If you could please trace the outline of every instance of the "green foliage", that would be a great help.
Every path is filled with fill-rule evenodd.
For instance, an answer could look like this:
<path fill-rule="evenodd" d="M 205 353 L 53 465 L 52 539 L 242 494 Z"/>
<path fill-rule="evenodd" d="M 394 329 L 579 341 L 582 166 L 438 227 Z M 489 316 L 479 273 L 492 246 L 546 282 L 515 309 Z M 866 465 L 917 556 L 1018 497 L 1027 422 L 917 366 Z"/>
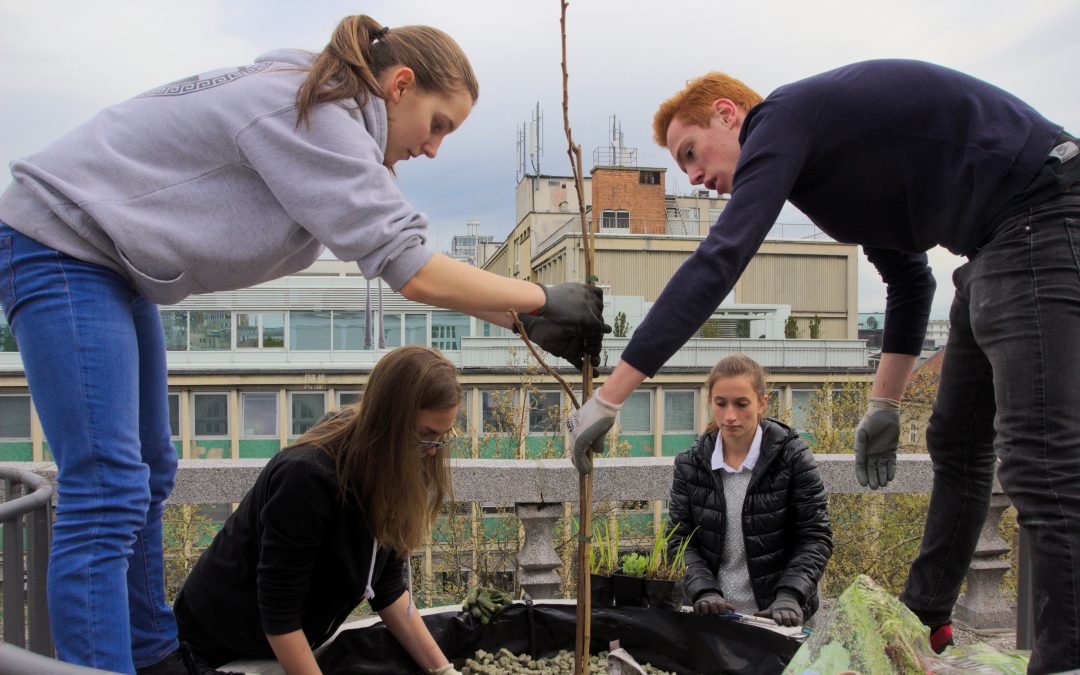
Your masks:
<path fill-rule="evenodd" d="M 613 574 L 617 569 L 617 563 L 619 554 L 620 536 L 620 525 L 617 519 L 605 520 L 602 529 L 599 524 L 594 524 L 592 543 L 590 550 L 591 571 L 595 574 Z"/>
<path fill-rule="evenodd" d="M 621 311 L 616 313 L 613 325 L 612 337 L 623 338 L 628 337 L 629 331 L 631 327 L 628 321 L 626 313 Z"/>
<path fill-rule="evenodd" d="M 795 339 L 799 338 L 799 331 L 796 317 L 790 315 L 785 322 L 784 331 L 784 335 L 786 339 Z"/>
<path fill-rule="evenodd" d="M 649 557 L 649 564 L 646 574 L 646 578 L 663 579 L 676 581 L 682 578 L 686 570 L 685 551 L 698 528 L 694 529 L 689 535 L 683 538 L 677 549 L 674 557 L 669 560 L 668 544 L 680 525 L 676 525 L 668 530 L 661 530 L 655 534 L 652 551 Z"/>
<path fill-rule="evenodd" d="M 695 528 L 681 543 L 678 548 L 674 559 L 669 563 L 667 573 L 667 578 L 674 580 L 681 579 L 685 573 L 687 566 L 685 560 L 685 552 L 691 540 L 698 528 Z"/>
<path fill-rule="evenodd" d="M 635 552 L 624 555 L 621 560 L 621 569 L 623 573 L 629 576 L 640 577 L 644 577 L 648 566 L 648 558 Z"/>
<path fill-rule="evenodd" d="M 181 504 L 183 505 L 167 505 L 164 509 L 162 517 L 163 551 L 166 599 L 172 603 L 202 551 L 210 543 L 218 528 L 196 505 Z"/>
<path fill-rule="evenodd" d="M 809 321 L 809 335 L 810 339 L 820 339 L 821 327 L 821 317 L 815 314 Z"/>
<path fill-rule="evenodd" d="M 14 335 L 6 324 L 0 323 L 0 352 L 15 352 L 19 351 Z"/>
<path fill-rule="evenodd" d="M 867 574 L 892 593 L 900 593 L 911 562 L 918 553 L 929 499 L 926 493 L 908 494 L 853 493 L 829 495 L 829 514 L 834 534 L 834 551 L 822 581 L 822 591 L 828 596 L 835 596 L 850 585 L 859 574 Z M 847 381 L 838 383 L 825 383 L 813 394 L 808 405 L 806 425 L 813 435 L 813 451 L 817 454 L 846 454 L 854 452 L 855 430 L 865 410 L 871 383 Z M 911 444 L 909 430 L 912 424 L 923 429 L 936 392 L 937 380 L 936 372 L 918 373 L 908 387 L 901 405 L 901 452 L 925 452 L 925 445 Z"/>

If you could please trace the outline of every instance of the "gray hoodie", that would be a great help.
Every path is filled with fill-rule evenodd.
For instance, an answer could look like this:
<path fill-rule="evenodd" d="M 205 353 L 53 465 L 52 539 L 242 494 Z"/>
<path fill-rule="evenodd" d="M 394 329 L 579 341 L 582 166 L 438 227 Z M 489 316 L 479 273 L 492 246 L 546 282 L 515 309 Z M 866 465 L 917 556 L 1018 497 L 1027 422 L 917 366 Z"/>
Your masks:
<path fill-rule="evenodd" d="M 124 274 L 145 298 L 159 304 L 173 304 L 190 294 L 236 289 L 294 273 L 310 265 L 326 246 L 340 259 L 356 261 L 366 278 L 380 276 L 397 291 L 433 256 L 426 246 L 427 219 L 407 202 L 382 160 L 388 136 L 384 101 L 373 96 L 362 109 L 353 99 L 313 107 L 309 126 L 296 127 L 296 93 L 314 57 L 306 52 L 280 49 L 261 56 L 252 65 L 210 72 L 166 85 L 106 109 L 39 152 L 11 165 L 14 181 L 0 198 L 0 221 L 52 248 Z"/>

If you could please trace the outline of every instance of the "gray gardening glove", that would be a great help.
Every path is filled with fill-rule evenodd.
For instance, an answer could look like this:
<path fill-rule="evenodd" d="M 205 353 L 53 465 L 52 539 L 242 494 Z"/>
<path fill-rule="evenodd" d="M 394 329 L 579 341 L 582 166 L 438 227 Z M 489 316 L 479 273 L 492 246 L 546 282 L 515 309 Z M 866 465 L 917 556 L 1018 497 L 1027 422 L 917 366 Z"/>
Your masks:
<path fill-rule="evenodd" d="M 580 409 L 574 411 L 568 416 L 567 425 L 570 437 L 572 462 L 582 476 L 588 475 L 593 470 L 589 450 L 595 455 L 603 453 L 605 436 L 612 427 L 622 404 L 616 405 L 602 400 L 597 391 Z"/>
<path fill-rule="evenodd" d="M 603 321 L 603 295 L 601 289 L 576 282 L 567 282 L 548 286 L 539 283 L 545 294 L 545 304 L 533 313 L 555 323 L 576 327 L 582 336 L 609 333 L 613 330 Z"/>
<path fill-rule="evenodd" d="M 593 376 L 598 376 L 599 354 L 602 341 L 599 337 L 593 338 L 583 337 L 578 329 L 572 326 L 556 323 L 544 318 L 527 315 L 518 315 L 528 338 L 550 354 L 566 360 L 580 370 L 584 367 L 584 359 L 587 355 L 593 368 Z M 518 334 L 516 323 L 512 329 Z"/>
<path fill-rule="evenodd" d="M 768 618 L 783 626 L 794 626 L 801 625 L 803 621 L 803 614 L 800 601 L 796 594 L 787 590 L 779 590 L 772 604 L 764 610 L 755 612 L 755 616 Z"/>
<path fill-rule="evenodd" d="M 899 402 L 893 399 L 881 397 L 870 397 L 867 409 L 856 430 L 855 455 L 856 476 L 860 486 L 876 489 L 885 486 L 895 478 L 896 457 L 900 431 Z"/>
<path fill-rule="evenodd" d="M 719 594 L 710 592 L 699 597 L 693 604 L 694 613 L 705 615 L 719 615 L 733 611 L 733 606 L 729 603 Z"/>

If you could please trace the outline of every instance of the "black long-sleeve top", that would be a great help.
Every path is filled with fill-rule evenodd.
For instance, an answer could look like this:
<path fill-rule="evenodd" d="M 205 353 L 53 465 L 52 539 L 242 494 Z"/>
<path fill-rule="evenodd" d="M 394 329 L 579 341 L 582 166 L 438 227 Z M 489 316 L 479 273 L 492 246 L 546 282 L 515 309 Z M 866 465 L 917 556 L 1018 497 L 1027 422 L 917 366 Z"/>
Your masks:
<path fill-rule="evenodd" d="M 367 583 L 374 541 L 357 506 L 340 500 L 333 460 L 327 453 L 312 447 L 296 447 L 279 452 L 267 463 L 253 486 L 191 571 L 182 590 L 184 599 L 203 628 L 231 651 L 251 657 L 274 657 L 265 635 L 285 634 L 301 628 L 312 647 L 325 642 L 362 600 Z M 372 579 L 374 597 L 368 601 L 376 612 L 395 602 L 405 590 L 402 573 L 403 561 L 387 548 L 378 547 Z"/>
<path fill-rule="evenodd" d="M 650 377 L 689 339 L 730 291 L 761 244 L 787 199 L 837 242 L 861 244 L 888 286 L 883 351 L 916 355 L 921 347 L 936 285 L 924 252 L 938 244 L 959 255 L 970 255 L 1008 213 L 1010 203 L 1037 175 L 1062 130 L 1012 94 L 970 76 L 929 63 L 901 60 L 879 60 L 853 64 L 780 87 L 748 112 L 740 134 L 741 154 L 735 170 L 731 199 L 704 241 L 673 276 L 624 351 L 621 358 Z"/>

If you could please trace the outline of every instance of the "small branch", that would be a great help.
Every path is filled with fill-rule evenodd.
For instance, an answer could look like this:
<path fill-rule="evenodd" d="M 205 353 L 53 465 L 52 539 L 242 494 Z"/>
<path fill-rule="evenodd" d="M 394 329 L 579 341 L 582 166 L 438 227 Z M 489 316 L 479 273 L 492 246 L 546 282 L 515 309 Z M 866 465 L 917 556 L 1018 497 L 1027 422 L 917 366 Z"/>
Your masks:
<path fill-rule="evenodd" d="M 519 336 L 535 359 L 548 374 L 560 383 L 560 384 L 569 397 L 575 409 L 580 408 L 580 404 L 574 393 L 568 383 L 546 363 L 536 350 L 527 333 L 516 311 L 510 309 L 510 313 L 517 328 Z M 582 367 L 591 368 L 591 364 L 586 360 Z"/>

